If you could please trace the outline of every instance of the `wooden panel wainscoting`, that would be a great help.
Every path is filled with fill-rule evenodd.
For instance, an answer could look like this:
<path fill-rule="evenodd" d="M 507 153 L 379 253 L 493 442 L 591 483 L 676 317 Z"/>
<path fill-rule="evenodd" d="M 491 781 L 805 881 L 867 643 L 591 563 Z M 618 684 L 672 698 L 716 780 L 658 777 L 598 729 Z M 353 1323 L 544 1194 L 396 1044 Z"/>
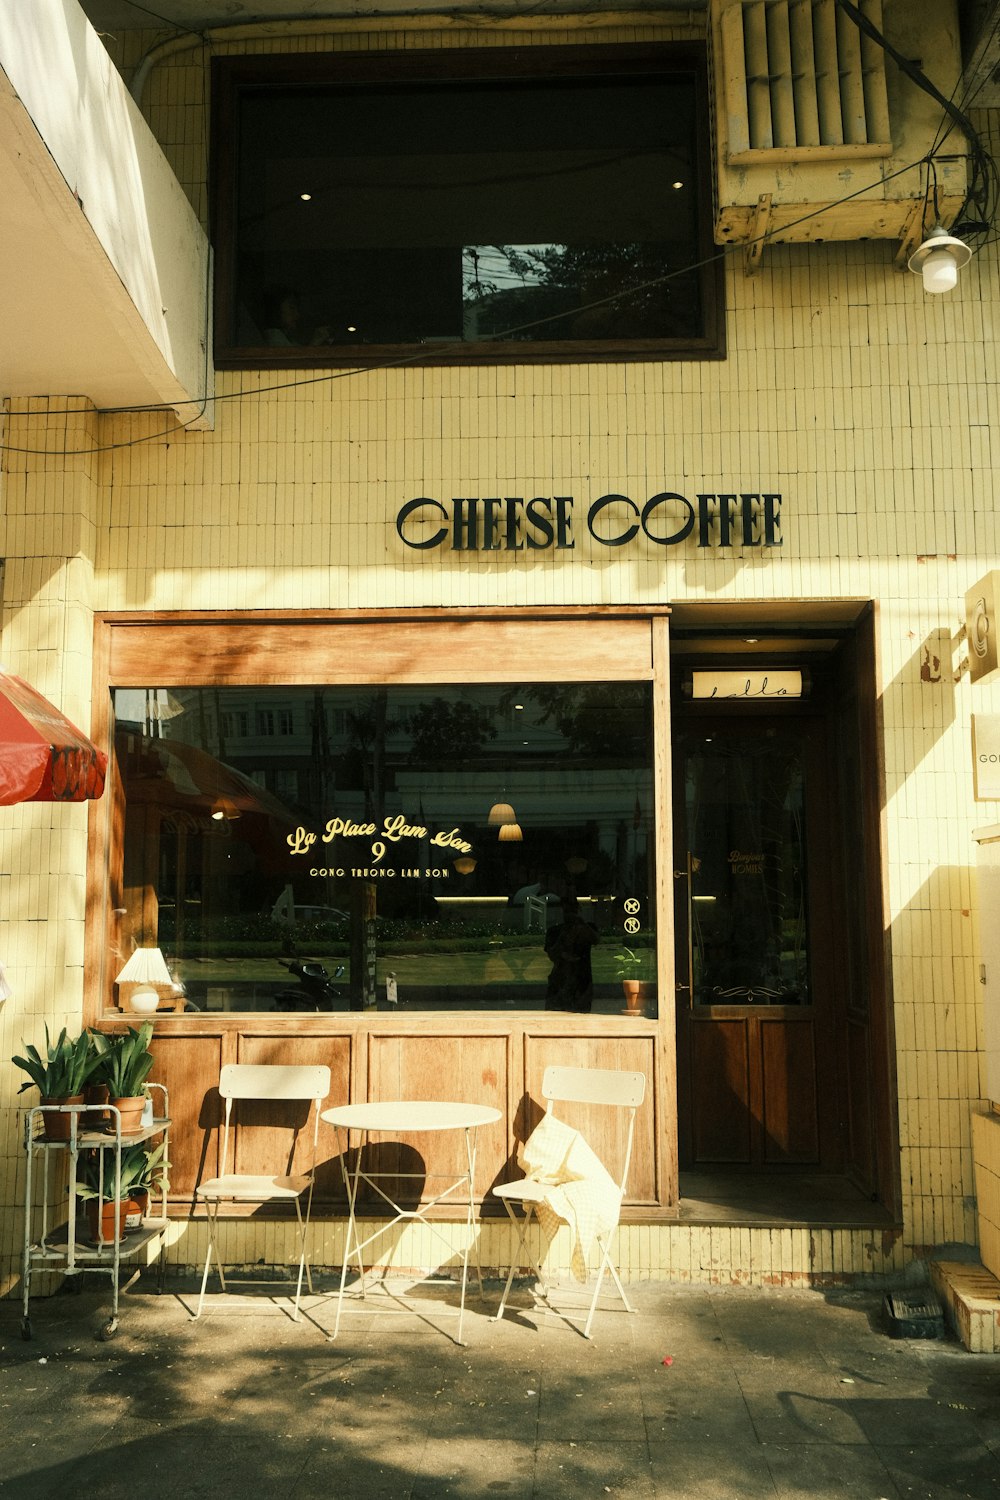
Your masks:
<path fill-rule="evenodd" d="M 369 1038 L 367 1097 L 372 1100 L 450 1100 L 495 1106 L 501 1113 L 500 1121 L 477 1132 L 477 1197 L 484 1199 L 507 1166 L 507 1144 L 510 1138 L 509 1034 L 500 1030 L 469 1035 L 416 1035 L 404 1032 L 374 1034 Z M 425 1175 L 419 1196 L 427 1199 L 435 1195 L 435 1179 L 452 1179 L 466 1170 L 466 1145 L 463 1131 L 410 1133 L 400 1142 L 383 1141 L 379 1147 L 379 1171 Z M 411 1180 L 408 1191 L 398 1179 L 386 1186 L 390 1195 L 403 1194 L 396 1202 L 413 1195 L 419 1181 Z"/>
<path fill-rule="evenodd" d="M 249 1017 L 238 1027 L 229 1021 L 209 1032 L 201 1020 L 194 1035 L 190 1022 L 182 1028 L 158 1017 L 152 1048 L 156 1060 L 151 1079 L 168 1087 L 172 1122 L 170 1196 L 176 1212 L 189 1210 L 197 1183 L 217 1174 L 220 1164 L 224 1106 L 217 1089 L 221 1067 L 227 1063 L 326 1063 L 332 1071 L 329 1106 L 348 1101 L 352 1034 L 325 1034 L 263 1034 Z M 307 1130 L 307 1108 L 302 1105 L 253 1105 L 238 1101 L 234 1106 L 230 1169 L 248 1173 L 302 1169 L 311 1155 L 311 1137 Z M 321 1122 L 316 1197 L 338 1211 L 346 1204 L 334 1130 Z M 297 1109 L 302 1129 L 291 1157 L 286 1156 L 290 1142 L 289 1128 Z"/>
<path fill-rule="evenodd" d="M 689 1009 L 685 1015 L 690 1058 L 690 1150 L 692 1164 L 703 1165 L 714 1163 L 749 1164 L 752 1155 L 751 1124 L 747 1103 L 751 1093 L 750 1036 L 745 1016 L 741 1012 L 727 1018 Z"/>
<path fill-rule="evenodd" d="M 644 1073 L 646 1080 L 644 1105 L 638 1114 L 625 1199 L 631 1205 L 656 1203 L 656 1162 L 653 1101 L 656 1095 L 655 1035 L 543 1038 L 525 1035 L 524 1071 L 525 1088 L 514 1119 L 518 1143 L 524 1141 L 544 1113 L 542 1082 L 545 1068 L 551 1064 L 572 1067 L 592 1067 Z M 558 1107 L 559 1117 L 578 1130 L 616 1178 L 619 1174 L 627 1139 L 627 1126 L 620 1111 L 606 1107 L 562 1103 Z M 520 1175 L 515 1169 L 509 1176 Z"/>
<path fill-rule="evenodd" d="M 820 1157 L 817 1072 L 815 1049 L 815 1025 L 811 1006 L 796 1015 L 789 1006 L 773 1013 L 763 1008 L 758 1013 L 762 1083 L 763 1158 L 769 1164 L 815 1164 Z"/>
<path fill-rule="evenodd" d="M 814 1012 L 812 1007 L 715 1005 L 694 1008 L 684 1013 L 691 1068 L 688 1105 L 690 1116 L 690 1165 L 777 1166 L 815 1164 L 819 1159 L 819 1114 Z"/>
<path fill-rule="evenodd" d="M 273 1171 L 306 1171 L 312 1152 L 311 1107 L 308 1103 L 253 1105 L 238 1103 L 234 1171 L 251 1174 Z M 238 1062 L 258 1065 L 271 1064 L 299 1065 L 326 1064 L 331 1070 L 331 1088 L 327 1099 L 320 1107 L 321 1111 L 350 1101 L 352 1037 L 348 1034 L 318 1036 L 262 1035 L 249 1028 L 238 1036 Z M 319 1126 L 314 1211 L 324 1204 L 336 1210 L 347 1208 L 335 1129 L 322 1120 Z M 289 1121 L 294 1118 L 298 1127 L 293 1154 L 282 1159 L 289 1146 Z"/>
<path fill-rule="evenodd" d="M 218 1092 L 219 1069 L 227 1062 L 327 1063 L 332 1072 L 329 1106 L 379 1099 L 452 1099 L 494 1105 L 502 1120 L 478 1132 L 477 1197 L 492 1213 L 491 1187 L 518 1175 L 516 1152 L 543 1110 L 541 1079 L 547 1064 L 622 1068 L 647 1075 L 646 1099 L 638 1117 L 627 1205 L 675 1212 L 676 1202 L 656 1195 L 657 1023 L 650 1020 L 513 1012 L 507 1015 L 462 1013 L 447 1017 L 427 1012 L 398 1017 L 383 1014 L 297 1015 L 292 1030 L 284 1016 L 216 1016 L 159 1014 L 152 1048 L 157 1059 L 153 1077 L 169 1087 L 173 1127 L 171 1137 L 171 1202 L 174 1215 L 189 1216 L 196 1183 L 218 1171 L 223 1111 Z M 381 1160 L 390 1170 L 417 1171 L 422 1202 L 435 1196 L 434 1172 L 447 1174 L 464 1164 L 464 1139 L 448 1131 L 384 1143 Z M 250 1172 L 271 1167 L 274 1150 L 288 1147 L 286 1115 L 275 1116 L 275 1106 L 241 1104 L 235 1114 L 235 1169 Z M 346 1208 L 335 1130 L 321 1123 L 315 1216 L 340 1216 Z M 584 1131 L 600 1156 L 616 1163 L 624 1140 L 620 1121 L 607 1119 L 607 1112 L 582 1108 L 567 1118 Z M 300 1137 L 292 1161 L 301 1167 L 308 1150 Z M 253 1210 L 236 1207 L 230 1216 L 241 1218 Z M 442 1205 L 442 1216 L 461 1210 Z"/>
<path fill-rule="evenodd" d="M 228 1034 L 218 1031 L 198 1035 L 162 1028 L 158 1025 L 151 1049 L 156 1060 L 150 1079 L 167 1087 L 172 1124 L 170 1136 L 170 1198 L 172 1202 L 190 1201 L 197 1182 L 217 1174 L 219 1168 L 221 1104 L 217 1086 L 229 1041 Z"/>

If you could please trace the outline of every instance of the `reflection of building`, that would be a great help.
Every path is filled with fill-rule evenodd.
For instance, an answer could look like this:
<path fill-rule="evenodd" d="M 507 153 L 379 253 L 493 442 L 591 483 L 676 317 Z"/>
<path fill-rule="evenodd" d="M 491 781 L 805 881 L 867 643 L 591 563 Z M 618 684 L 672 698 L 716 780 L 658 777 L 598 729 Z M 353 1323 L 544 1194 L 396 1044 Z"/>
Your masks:
<path fill-rule="evenodd" d="M 976 807 L 967 754 L 971 715 L 989 715 L 996 683 L 968 680 L 957 630 L 966 593 L 994 567 L 992 334 L 996 296 L 991 155 L 999 100 L 988 62 L 997 6 L 888 0 L 862 54 L 848 8 L 797 6 L 822 54 L 810 72 L 782 7 L 714 0 L 701 7 L 504 20 L 318 19 L 276 35 L 211 28 L 211 64 L 197 35 L 117 29 L 99 0 L 85 0 L 101 36 L 57 0 L 34 0 L 0 16 L 0 63 L 11 88 L 0 131 L 12 264 L 3 328 L 4 660 L 110 744 L 110 691 L 146 694 L 120 717 L 168 755 L 190 747 L 176 807 L 133 840 L 119 764 L 88 829 L 83 809 L 23 807 L 4 818 L 0 952 L 24 1007 L 0 1011 L 10 1056 L 24 1018 L 120 1023 L 113 973 L 168 900 L 218 902 L 210 985 L 244 972 L 247 923 L 299 879 L 303 905 L 350 911 L 353 972 L 375 961 L 372 907 L 342 901 L 339 879 L 291 873 L 280 818 L 330 806 L 358 823 L 369 805 L 477 829 L 501 794 L 515 806 L 523 836 L 465 877 L 488 896 L 542 882 L 542 863 L 601 858 L 615 902 L 623 863 L 642 884 L 644 932 L 656 932 L 655 993 L 639 1016 L 607 999 L 632 966 L 624 923 L 601 952 L 604 1013 L 555 1017 L 509 1006 L 494 987 L 543 983 L 531 941 L 481 953 L 472 985 L 452 950 L 420 955 L 460 993 L 449 1015 L 406 1009 L 425 920 L 400 901 L 398 1012 L 169 1016 L 158 1022 L 159 1065 L 179 1086 L 177 1130 L 210 1154 L 199 1109 L 223 1058 L 312 1049 L 333 1066 L 340 1096 L 457 1088 L 504 1108 L 484 1176 L 511 1159 L 517 1106 L 552 1059 L 641 1068 L 650 1079 L 632 1184 L 638 1273 L 745 1280 L 912 1274 L 940 1243 L 976 1244 L 970 1115 L 981 1099 L 981 997 L 970 831 L 992 820 Z M 379 695 L 527 684 L 649 695 L 648 791 L 619 749 L 534 716 L 525 756 L 513 707 L 480 765 L 431 737 L 419 762 L 389 722 L 355 733 Z M 462 337 L 461 249 L 490 240 L 573 249 L 573 326 L 474 344 Z M 650 157 L 627 109 L 577 162 L 551 101 L 570 81 L 592 105 L 618 88 L 656 98 L 667 76 L 683 78 L 686 157 L 660 137 Z M 607 284 L 623 267 L 609 212 L 627 175 L 637 216 L 626 243 L 684 249 L 688 324 L 678 331 Z M 902 268 L 936 215 L 977 250 L 952 292 L 934 297 Z M 259 344 L 258 294 L 281 271 L 301 297 L 300 343 Z M 275 130 L 257 132 L 264 170 L 242 170 L 226 116 L 257 90 Z M 480 109 L 487 77 L 506 99 L 530 77 L 537 110 L 506 144 Z M 288 94 L 307 77 L 344 127 L 294 145 Z M 739 668 L 757 688 L 713 708 L 689 697 L 693 670 Z M 414 89 L 451 125 L 479 105 L 478 128 L 428 136 L 396 128 Z M 779 668 L 806 672 L 807 695 L 776 703 L 758 684 Z M 218 371 L 206 369 L 209 215 Z M 554 811 L 560 766 L 573 769 L 575 805 Z M 975 99 L 975 117 L 945 122 L 940 99 Z M 837 100 L 810 93 L 812 77 L 843 80 Z M 344 118 L 347 97 L 366 106 L 367 133 Z M 248 1261 L 263 1252 L 251 1222 L 241 1227 Z M 195 1221 L 176 1254 L 199 1259 Z M 337 298 L 353 286 L 370 325 Z M 507 932 L 538 942 L 515 908 Z M 186 26 L 208 14 L 185 0 Z"/>
<path fill-rule="evenodd" d="M 117 746 L 123 793 L 125 937 L 163 947 L 188 988 L 201 984 L 200 960 L 240 953 L 243 971 L 225 1009 L 272 1009 L 278 992 L 267 986 L 273 944 L 362 942 L 363 910 L 380 919 L 374 941 L 377 963 L 389 943 L 412 950 L 406 1005 L 453 1003 L 456 988 L 482 1003 L 473 956 L 482 936 L 533 930 L 518 894 L 531 883 L 552 904 L 573 893 L 591 901 L 604 929 L 614 922 L 616 897 L 640 894 L 648 912 L 654 860 L 646 842 L 652 823 L 648 695 L 625 706 L 612 693 L 546 686 L 435 688 L 431 691 L 387 689 L 377 695 L 337 689 L 116 693 Z M 430 962 L 421 973 L 418 954 L 464 949 L 449 975 Z M 169 700 L 174 708 L 170 723 L 137 715 L 150 703 Z M 504 1004 L 540 1005 L 540 990 L 503 992 Z M 295 799 L 285 806 L 266 788 L 285 784 Z M 290 925 L 280 932 L 263 920 L 267 914 Z M 270 744 L 280 737 L 285 750 L 269 758 Z"/>

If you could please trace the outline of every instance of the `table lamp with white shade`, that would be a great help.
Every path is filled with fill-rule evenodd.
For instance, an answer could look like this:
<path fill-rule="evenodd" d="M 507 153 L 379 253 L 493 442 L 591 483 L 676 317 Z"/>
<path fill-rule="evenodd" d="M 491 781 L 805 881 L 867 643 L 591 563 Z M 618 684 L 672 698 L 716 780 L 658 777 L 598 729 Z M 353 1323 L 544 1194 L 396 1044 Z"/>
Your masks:
<path fill-rule="evenodd" d="M 139 948 L 135 950 L 116 978 L 118 985 L 129 985 L 128 1004 L 132 1011 L 141 1014 L 152 1014 L 158 1009 L 160 997 L 159 987 L 173 987 L 173 982 L 160 948 Z"/>

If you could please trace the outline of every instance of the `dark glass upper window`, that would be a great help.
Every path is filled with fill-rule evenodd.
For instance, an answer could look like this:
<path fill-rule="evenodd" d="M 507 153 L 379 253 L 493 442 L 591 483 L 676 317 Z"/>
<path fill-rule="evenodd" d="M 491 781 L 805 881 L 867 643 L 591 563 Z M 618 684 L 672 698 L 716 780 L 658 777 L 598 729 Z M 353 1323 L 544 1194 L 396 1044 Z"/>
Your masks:
<path fill-rule="evenodd" d="M 668 48 L 580 48 L 226 60 L 216 65 L 214 173 L 218 257 L 217 352 L 220 363 L 342 363 L 389 358 L 402 347 L 439 360 L 663 357 L 719 352 L 717 273 L 711 258 L 702 150 L 703 80 L 695 61 Z"/>

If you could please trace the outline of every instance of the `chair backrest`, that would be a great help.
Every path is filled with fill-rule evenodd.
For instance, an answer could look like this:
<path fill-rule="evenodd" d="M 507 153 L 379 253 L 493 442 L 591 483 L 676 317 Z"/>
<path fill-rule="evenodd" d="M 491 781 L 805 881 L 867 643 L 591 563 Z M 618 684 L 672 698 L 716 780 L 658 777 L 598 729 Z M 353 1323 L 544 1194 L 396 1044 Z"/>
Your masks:
<path fill-rule="evenodd" d="M 329 1095 L 331 1080 L 330 1067 L 323 1065 L 227 1064 L 220 1071 L 219 1092 L 225 1103 L 225 1109 L 220 1174 L 226 1176 L 229 1157 L 229 1143 L 233 1100 L 281 1101 L 311 1100 L 313 1104 L 312 1161 L 310 1176 L 314 1170 L 319 1128 L 318 1104 Z"/>
<path fill-rule="evenodd" d="M 637 1109 L 644 1099 L 646 1080 L 644 1073 L 607 1069 L 568 1067 L 553 1065 L 546 1068 L 543 1076 L 542 1093 L 547 1102 L 571 1102 L 596 1104 Z"/>
<path fill-rule="evenodd" d="M 542 1092 L 549 1113 L 555 1103 L 577 1103 L 621 1108 L 628 1111 L 627 1137 L 617 1184 L 620 1198 L 624 1197 L 633 1148 L 636 1112 L 644 1100 L 646 1081 L 644 1073 L 609 1069 L 570 1067 L 550 1065 L 543 1074 Z"/>
<path fill-rule="evenodd" d="M 331 1076 L 329 1067 L 324 1065 L 236 1064 L 228 1064 L 220 1070 L 219 1094 L 226 1099 L 240 1099 L 283 1100 L 306 1099 L 320 1101 L 326 1098 L 330 1090 Z"/>

